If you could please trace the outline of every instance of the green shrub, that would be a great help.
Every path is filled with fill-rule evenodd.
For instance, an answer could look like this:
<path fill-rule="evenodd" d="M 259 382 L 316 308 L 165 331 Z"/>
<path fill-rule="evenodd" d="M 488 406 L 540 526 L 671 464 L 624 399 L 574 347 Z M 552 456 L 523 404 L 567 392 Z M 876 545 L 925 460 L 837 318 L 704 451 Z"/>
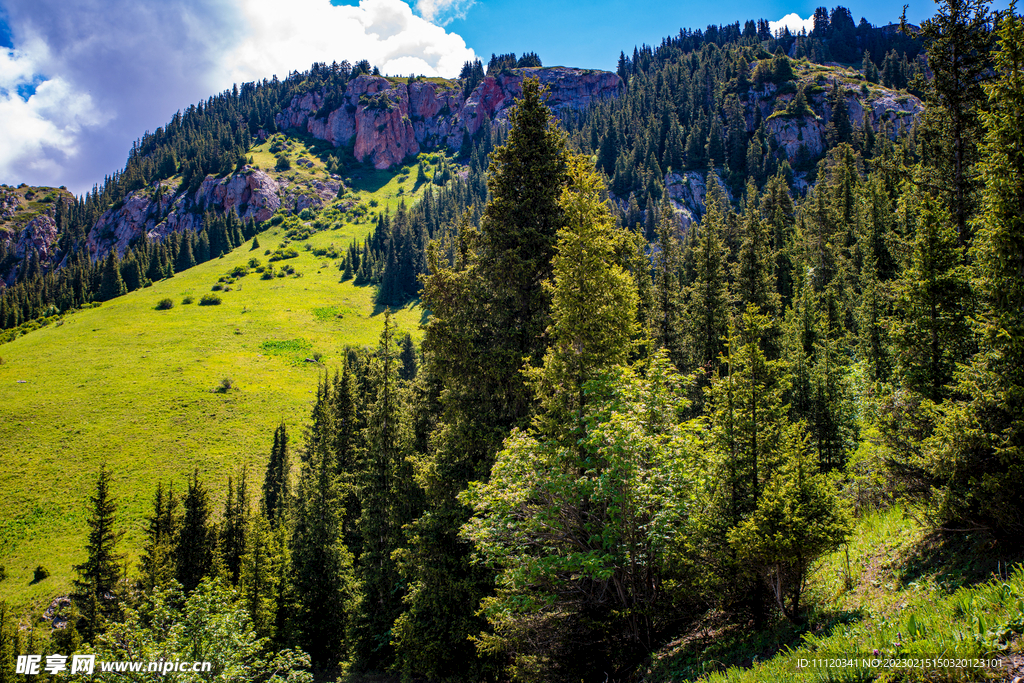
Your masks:
<path fill-rule="evenodd" d="M 215 284 L 211 289 L 211 291 L 220 291 L 224 288 L 222 284 Z"/>
<path fill-rule="evenodd" d="M 222 304 L 222 300 L 220 296 L 213 294 L 204 294 L 199 301 L 199 305 L 203 306 L 218 305 Z"/>
<path fill-rule="evenodd" d="M 49 577 L 50 573 L 46 568 L 40 565 L 35 568 L 33 575 L 33 579 L 32 583 L 37 583 Z"/>
<path fill-rule="evenodd" d="M 164 298 L 159 301 L 156 306 L 156 310 L 168 310 L 173 308 L 174 304 L 173 300 L 169 298 Z"/>
<path fill-rule="evenodd" d="M 182 303 L 184 305 L 191 304 L 194 302 L 194 298 L 190 295 L 188 295 L 183 298 Z"/>
<path fill-rule="evenodd" d="M 283 155 L 278 155 L 275 166 L 275 170 L 280 171 L 288 171 L 291 167 L 291 163 L 287 156 Z"/>

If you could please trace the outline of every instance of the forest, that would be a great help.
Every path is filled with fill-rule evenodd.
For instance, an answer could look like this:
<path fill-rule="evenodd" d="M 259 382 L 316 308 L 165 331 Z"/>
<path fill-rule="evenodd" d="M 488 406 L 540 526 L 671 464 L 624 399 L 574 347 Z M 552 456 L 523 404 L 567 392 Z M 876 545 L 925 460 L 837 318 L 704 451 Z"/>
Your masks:
<path fill-rule="evenodd" d="M 814 563 L 848 545 L 858 519 L 876 508 L 905 505 L 934 529 L 977 533 L 1005 559 L 1020 559 L 1024 534 L 1024 112 L 1024 25 L 1015 8 L 996 13 L 981 0 L 941 0 L 937 14 L 918 28 L 857 26 L 846 8 L 818 9 L 812 33 L 770 35 L 766 21 L 687 31 L 619 58 L 623 95 L 555 118 L 537 81 L 528 79 L 507 124 L 489 123 L 431 178 L 420 202 L 378 215 L 370 236 L 345 248 L 340 277 L 373 288 L 382 307 L 419 299 L 426 310 L 422 345 L 397 332 L 388 311 L 376 348 L 348 348 L 340 372 L 320 375 L 307 424 L 276 426 L 263 471 L 241 471 L 222 485 L 195 471 L 182 491 L 161 483 L 153 493 L 140 563 L 126 566 L 110 470 L 101 468 L 91 495 L 85 555 L 58 630 L 19 632 L 10 608 L 0 602 L 0 681 L 48 679 L 13 674 L 16 656 L 43 650 L 113 660 L 193 659 L 214 661 L 214 681 L 639 681 L 657 651 L 716 618 L 755 634 L 779 624 L 806 625 L 812 610 L 806 588 Z M 108 300 L 258 239 L 264 225 L 209 213 L 201 229 L 91 262 L 81 240 L 99 212 L 141 186 L 180 174 L 183 187 L 244 164 L 254 136 L 297 91 L 345 82 L 372 67 L 345 63 L 235 89 L 192 108 L 134 146 L 125 169 L 85 198 L 56 207 L 66 265 L 57 269 L 28 258 L 0 298 L 0 327 L 11 330 L 47 314 Z M 792 96 L 771 116 L 804 116 L 812 93 L 793 77 L 797 60 L 852 65 L 864 81 L 917 94 L 926 107 L 913 129 L 897 132 L 849 119 L 841 83 L 822 89 L 829 118 L 824 149 L 791 162 L 758 121 L 746 121 L 742 104 L 766 81 Z M 700 221 L 683 231 L 664 180 L 671 169 L 707 172 L 707 191 Z M 488 71 L 541 64 L 533 53 L 492 56 Z M 481 79 L 480 62 L 464 67 L 463 79 Z"/>

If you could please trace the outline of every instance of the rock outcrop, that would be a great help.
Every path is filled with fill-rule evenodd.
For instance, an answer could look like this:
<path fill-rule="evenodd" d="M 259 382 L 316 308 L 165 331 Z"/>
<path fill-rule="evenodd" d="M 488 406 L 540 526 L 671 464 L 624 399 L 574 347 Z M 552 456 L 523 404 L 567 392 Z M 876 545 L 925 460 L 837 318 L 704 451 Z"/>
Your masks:
<path fill-rule="evenodd" d="M 267 220 L 282 204 L 282 194 L 280 185 L 267 173 L 247 167 L 241 171 L 222 178 L 208 176 L 194 193 L 175 194 L 175 187 L 170 183 L 155 183 L 150 187 L 130 193 L 120 205 L 103 213 L 87 236 L 87 245 L 91 256 L 94 260 L 102 258 L 114 247 L 123 255 L 132 241 L 146 232 L 152 240 L 160 240 L 171 232 L 202 229 L 202 214 L 207 211 L 219 213 L 235 210 L 241 219 Z"/>
<path fill-rule="evenodd" d="M 825 130 L 829 122 L 829 109 L 826 103 L 826 92 L 816 92 L 806 97 L 810 113 L 800 116 L 787 115 L 782 112 L 795 96 L 792 92 L 778 95 L 775 84 L 766 83 L 760 90 L 751 89 L 747 96 L 746 118 L 749 132 L 753 132 L 755 120 L 763 120 L 767 133 L 786 154 L 791 164 L 796 160 L 802 145 L 811 157 L 819 157 L 824 149 Z M 861 127 L 865 115 L 876 134 L 884 132 L 894 141 L 900 133 L 911 128 L 924 111 L 924 104 L 915 96 L 875 86 L 862 89 L 856 85 L 841 82 L 838 87 L 843 87 L 849 121 L 853 127 Z"/>
<path fill-rule="evenodd" d="M 555 111 L 582 108 L 597 100 L 617 96 L 622 86 L 619 76 L 611 72 L 554 67 L 550 68 L 521 68 L 486 77 L 472 92 L 465 96 L 457 81 L 442 82 L 421 80 L 410 83 L 363 75 L 348 83 L 343 93 L 331 93 L 323 90 L 297 96 L 275 117 L 275 124 L 281 129 L 296 128 L 337 147 L 352 145 L 355 158 L 369 161 L 378 169 L 388 168 L 425 149 L 447 148 L 458 149 L 467 135 L 473 135 L 485 122 L 505 119 L 516 98 L 522 95 L 523 79 L 535 76 L 548 90 L 547 104 Z"/>
<path fill-rule="evenodd" d="M 681 174 L 677 173 L 667 173 L 664 179 L 665 189 L 671 203 L 676 212 L 676 216 L 681 235 L 686 234 L 692 225 L 699 223 L 706 211 L 705 206 L 707 191 L 707 172 L 690 171 Z M 717 173 L 713 177 L 730 203 L 734 201 L 732 194 L 728 187 Z"/>

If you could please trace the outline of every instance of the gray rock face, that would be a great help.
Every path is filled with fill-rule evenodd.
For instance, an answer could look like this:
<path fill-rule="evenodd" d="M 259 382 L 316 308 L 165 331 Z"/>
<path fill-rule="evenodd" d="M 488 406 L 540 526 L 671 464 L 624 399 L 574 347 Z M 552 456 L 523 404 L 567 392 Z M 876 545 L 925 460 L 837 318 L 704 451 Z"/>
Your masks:
<path fill-rule="evenodd" d="M 681 174 L 677 173 L 667 173 L 664 180 L 665 188 L 675 212 L 681 235 L 685 235 L 694 224 L 699 224 L 705 213 L 705 206 L 707 191 L 707 172 L 690 171 Z M 713 177 L 729 201 L 733 203 L 734 199 L 729 189 L 717 173 Z"/>
<path fill-rule="evenodd" d="M 597 100 L 617 96 L 623 86 L 618 76 L 610 72 L 555 67 L 516 69 L 486 78 L 465 98 L 459 84 L 450 82 L 418 81 L 411 84 L 401 81 L 393 83 L 386 78 L 363 75 L 352 80 L 341 96 L 321 90 L 298 96 L 274 119 L 278 127 L 302 130 L 337 147 L 352 145 L 356 159 L 371 161 L 377 169 L 387 168 L 422 150 L 443 147 L 459 149 L 466 135 L 473 135 L 486 121 L 504 120 L 517 97 L 521 96 L 523 80 L 528 77 L 537 78 L 548 91 L 547 103 L 556 113 L 564 108 L 580 109 Z M 324 112 L 324 103 L 333 95 L 340 104 Z"/>
<path fill-rule="evenodd" d="M 169 183 L 156 183 L 150 187 L 131 193 L 120 206 L 104 212 L 87 235 L 87 245 L 93 260 L 102 259 L 114 247 L 122 256 L 131 242 L 145 232 L 152 240 L 160 240 L 171 233 L 202 229 L 202 214 L 207 211 L 220 213 L 235 210 L 242 219 L 267 220 L 282 204 L 281 189 L 277 182 L 265 172 L 247 167 L 224 178 L 207 177 L 193 195 L 175 195 L 175 188 Z"/>

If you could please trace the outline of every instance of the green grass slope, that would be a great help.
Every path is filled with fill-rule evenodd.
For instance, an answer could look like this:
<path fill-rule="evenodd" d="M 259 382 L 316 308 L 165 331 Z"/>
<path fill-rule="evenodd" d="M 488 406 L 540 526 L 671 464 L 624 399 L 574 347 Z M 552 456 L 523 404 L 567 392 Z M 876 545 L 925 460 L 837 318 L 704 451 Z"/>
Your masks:
<path fill-rule="evenodd" d="M 299 274 L 265 280 L 255 271 L 224 286 L 221 305 L 201 306 L 198 301 L 225 275 L 255 257 L 268 266 L 268 254 L 282 246 L 287 223 L 259 234 L 260 248 L 252 252 L 248 243 L 229 254 L 92 309 L 79 311 L 0 347 L 0 565 L 6 566 L 8 578 L 0 584 L 0 598 L 20 605 L 67 592 L 73 575 L 72 565 L 83 560 L 88 502 L 101 462 L 113 471 L 119 519 L 127 534 L 121 546 L 134 565 L 157 481 L 173 481 L 178 492 L 195 467 L 212 491 L 215 505 L 222 505 L 227 477 L 248 464 L 252 490 L 259 489 L 275 426 L 284 419 L 295 447 L 299 444 L 320 373 L 338 368 L 344 345 L 374 346 L 383 326 L 383 310 L 373 304 L 374 289 L 340 282 L 339 260 L 313 254 L 332 245 L 342 254 L 352 238 L 362 238 L 372 228 L 370 218 L 350 215 L 305 240 L 291 242 L 299 256 L 272 264 L 278 272 L 287 264 Z M 380 209 L 414 197 L 414 175 L 407 168 L 392 174 L 362 170 L 349 196 L 368 206 L 375 199 Z M 399 327 L 418 338 L 422 311 L 412 305 L 396 313 Z M 34 569 L 42 564 L 52 576 L 32 584 Z M 171 298 L 174 308 L 156 311 L 158 301 Z M 216 391 L 225 378 L 235 387 L 225 393 Z M 320 355 L 320 363 L 306 361 Z"/>
<path fill-rule="evenodd" d="M 848 546 L 821 560 L 808 580 L 807 597 L 813 606 L 805 624 L 797 626 L 784 621 L 758 632 L 748 625 L 718 625 L 711 614 L 702 628 L 687 634 L 656 654 L 640 679 L 649 683 L 700 679 L 709 683 L 805 683 L 812 681 L 1010 681 L 1024 672 L 1021 635 L 1024 631 L 1024 566 L 1000 564 L 991 547 L 978 545 L 978 540 L 929 531 L 899 507 L 866 513 L 859 521 Z M 808 661 L 807 668 L 797 668 L 800 658 Z"/>

